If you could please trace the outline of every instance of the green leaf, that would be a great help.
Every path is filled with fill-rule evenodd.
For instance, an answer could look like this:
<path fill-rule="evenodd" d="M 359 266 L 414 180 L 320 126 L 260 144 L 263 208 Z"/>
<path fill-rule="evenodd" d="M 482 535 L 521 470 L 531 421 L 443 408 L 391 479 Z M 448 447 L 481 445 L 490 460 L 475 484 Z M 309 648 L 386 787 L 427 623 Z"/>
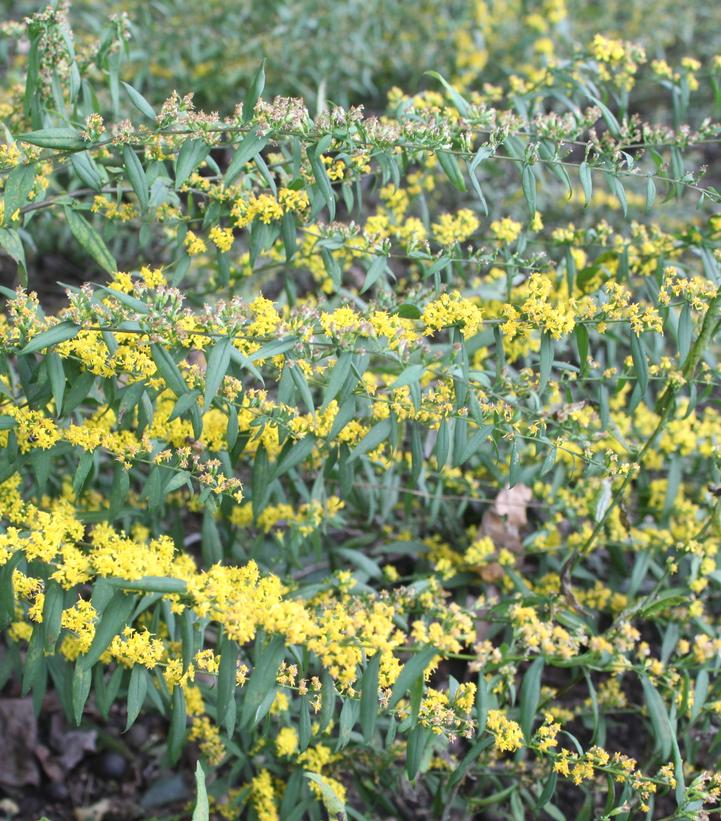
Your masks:
<path fill-rule="evenodd" d="M 56 417 L 61 414 L 66 381 L 62 359 L 56 352 L 51 351 L 46 354 L 44 359 L 52 391 Z"/>
<path fill-rule="evenodd" d="M 439 150 L 435 153 L 441 167 L 450 181 L 457 190 L 464 192 L 467 190 L 465 181 L 459 165 L 454 155 L 447 151 Z"/>
<path fill-rule="evenodd" d="M 390 709 L 394 708 L 400 700 L 422 675 L 430 662 L 439 653 L 434 647 L 425 647 L 410 658 L 401 671 L 393 687 L 388 705 Z"/>
<path fill-rule="evenodd" d="M 342 699 L 342 706 L 339 718 L 338 728 L 338 735 L 336 747 L 336 751 L 340 751 L 348 745 L 353 727 L 357 718 L 356 706 L 357 702 L 349 698 Z"/>
<path fill-rule="evenodd" d="M 143 211 L 147 209 L 149 198 L 149 187 L 145 171 L 136 153 L 130 146 L 126 144 L 123 149 L 123 159 L 130 183 L 137 197 Z"/>
<path fill-rule="evenodd" d="M 220 338 L 211 349 L 208 355 L 205 379 L 204 411 L 209 410 L 212 401 L 216 395 L 222 383 L 230 363 L 232 343 L 231 339 L 227 338 Z"/>
<path fill-rule="evenodd" d="M 422 316 L 422 312 L 417 306 L 410 303 L 402 303 L 395 312 L 399 317 L 409 319 L 418 319 Z"/>
<path fill-rule="evenodd" d="M 589 349 L 589 334 L 584 324 L 577 324 L 574 329 L 574 336 L 577 348 L 579 365 L 582 371 L 586 368 Z"/>
<path fill-rule="evenodd" d="M 127 716 L 125 730 L 126 732 L 133 724 L 137 718 L 144 703 L 147 691 L 148 679 L 148 672 L 145 667 L 139 664 L 135 664 L 131 671 L 127 697 Z"/>
<path fill-rule="evenodd" d="M 553 345 L 553 340 L 551 336 L 548 332 L 544 331 L 541 336 L 540 357 L 540 369 L 539 394 L 543 394 L 550 378 L 554 358 Z"/>
<path fill-rule="evenodd" d="M 314 147 L 310 146 L 307 151 L 308 156 L 316 183 L 325 202 L 331 221 L 335 219 L 336 204 L 334 192 L 324 164 L 322 158 L 321 142 Z"/>
<path fill-rule="evenodd" d="M 336 555 L 341 556 L 372 578 L 379 579 L 383 578 L 383 572 L 376 561 L 375 561 L 360 550 L 346 547 L 338 547 L 333 551 Z"/>
<path fill-rule="evenodd" d="M 73 716 L 76 725 L 79 726 L 81 722 L 85 704 L 89 694 L 92 681 L 92 672 L 90 668 L 77 663 L 74 669 L 72 681 L 72 694 Z"/>
<path fill-rule="evenodd" d="M 511 446 L 509 473 L 509 485 L 512 487 L 518 483 L 521 467 L 520 460 L 520 450 L 518 442 L 518 436 L 514 436 Z"/>
<path fill-rule="evenodd" d="M 173 690 L 172 697 L 172 707 L 170 725 L 167 740 L 167 751 L 168 759 L 171 765 L 176 764 L 180 757 L 186 738 L 186 707 L 183 689 L 180 685 L 176 685 Z"/>
<path fill-rule="evenodd" d="M 547 779 L 543 789 L 534 807 L 534 812 L 538 813 L 546 806 L 553 796 L 555 792 L 557 784 L 558 774 L 554 770 Z"/>
<path fill-rule="evenodd" d="M 544 659 L 541 655 L 534 659 L 524 676 L 520 694 L 520 725 L 527 743 L 529 743 L 532 737 L 533 724 L 537 711 L 540 698 L 541 678 L 544 666 Z"/>
<path fill-rule="evenodd" d="M 60 150 L 82 150 L 86 148 L 88 144 L 83 140 L 80 134 L 76 129 L 65 127 L 52 128 L 42 129 L 18 136 L 18 141 L 25 142 L 39 147 Z"/>
<path fill-rule="evenodd" d="M 598 98 L 591 95 L 587 95 L 592 102 L 599 108 L 609 130 L 613 136 L 617 138 L 620 137 L 620 126 L 617 119 L 604 103 L 599 100 Z"/>
<path fill-rule="evenodd" d="M 406 758 L 406 773 L 410 781 L 414 780 L 420 768 L 423 757 L 432 734 L 431 729 L 418 725 L 412 729 L 408 736 Z"/>
<path fill-rule="evenodd" d="M 301 368 L 294 362 L 289 364 L 289 369 L 292 380 L 302 399 L 308 411 L 311 413 L 315 412 L 314 404 L 311 390 L 307 380 Z"/>
<path fill-rule="evenodd" d="M 235 693 L 237 662 L 239 650 L 237 642 L 223 635 L 220 646 L 220 660 L 217 687 L 216 718 L 218 724 L 225 725 L 231 735 L 233 730 L 228 727 L 230 717 L 234 718 L 234 711 L 228 709 Z"/>
<path fill-rule="evenodd" d="M 271 342 L 264 345 L 256 351 L 247 357 L 249 362 L 253 362 L 265 360 L 279 355 L 286 352 L 294 347 L 298 341 L 297 337 L 290 337 L 285 339 Z"/>
<path fill-rule="evenodd" d="M 322 677 L 321 702 L 321 710 L 319 716 L 319 725 L 321 731 L 325 729 L 333 716 L 335 707 L 336 695 L 335 685 L 333 679 L 328 673 L 324 671 Z"/>
<path fill-rule="evenodd" d="M 145 97 L 131 85 L 121 80 L 122 85 L 124 86 L 133 105 L 143 114 L 150 119 L 155 120 L 156 116 L 155 111 Z"/>
<path fill-rule="evenodd" d="M 316 443 L 316 439 L 313 435 L 309 435 L 295 443 L 292 447 L 283 454 L 277 463 L 270 476 L 269 481 L 273 481 L 307 459 L 315 449 Z"/>
<path fill-rule="evenodd" d="M 187 594 L 187 583 L 183 580 L 170 577 L 163 577 L 145 576 L 140 579 L 134 580 L 128 580 L 112 577 L 105 579 L 112 586 L 121 588 L 125 590 L 149 593 Z"/>
<path fill-rule="evenodd" d="M 337 361 L 331 370 L 329 379 L 323 393 L 323 402 L 322 407 L 324 410 L 337 395 L 338 395 L 350 373 L 353 362 L 353 354 L 349 351 L 345 351 L 340 354 Z"/>
<path fill-rule="evenodd" d="M 108 286 L 102 286 L 101 284 L 100 288 L 123 304 L 135 311 L 141 314 L 149 314 L 149 307 L 143 302 L 137 298 Z"/>
<path fill-rule="evenodd" d="M 623 212 L 625 218 L 628 216 L 628 206 L 627 199 L 624 187 L 619 178 L 613 174 L 607 174 L 606 176 L 609 186 L 609 187 L 618 200 Z"/>
<path fill-rule="evenodd" d="M 522 170 L 522 188 L 531 217 L 534 217 L 536 213 L 536 178 L 531 165 L 523 165 Z"/>
<path fill-rule="evenodd" d="M 384 256 L 372 256 L 360 293 L 364 293 L 372 287 L 381 277 L 385 272 L 387 268 L 387 258 Z"/>
<path fill-rule="evenodd" d="M 346 821 L 347 818 L 345 805 L 336 794 L 330 785 L 326 782 L 322 776 L 316 773 L 305 771 L 304 776 L 317 784 L 321 792 L 324 804 L 328 811 L 329 817 L 341 821 Z"/>
<path fill-rule="evenodd" d="M 679 362 L 682 366 L 686 360 L 691 347 L 693 331 L 692 330 L 692 322 L 690 305 L 686 302 L 682 308 L 679 316 L 678 327 L 678 338 Z"/>
<path fill-rule="evenodd" d="M 367 664 L 361 682 L 360 715 L 360 724 L 365 742 L 370 744 L 373 739 L 379 707 L 378 693 L 379 681 L 379 670 L 381 653 L 377 651 Z"/>
<path fill-rule="evenodd" d="M 307 696 L 302 696 L 300 700 L 299 717 L 299 748 L 302 753 L 307 749 L 312 733 L 312 725 L 310 717 L 310 710 Z"/>
<path fill-rule="evenodd" d="M 384 419 L 375 424 L 363 437 L 351 452 L 349 457 L 349 461 L 356 459 L 368 452 L 374 449 L 383 442 L 388 439 L 391 433 L 391 423 L 390 419 Z"/>
<path fill-rule="evenodd" d="M 181 187 L 195 169 L 206 157 L 210 150 L 210 146 L 204 141 L 200 139 L 190 138 L 186 140 L 181 148 L 175 163 L 175 186 L 176 190 Z"/>
<path fill-rule="evenodd" d="M 466 442 L 462 452 L 454 456 L 456 462 L 456 466 L 460 466 L 471 458 L 487 440 L 489 435 L 493 429 L 493 425 L 487 425 L 480 428 L 473 433 Z"/>
<path fill-rule="evenodd" d="M 477 167 L 485 160 L 491 157 L 494 153 L 493 149 L 489 146 L 482 145 L 475 154 L 473 160 L 467 164 L 471 183 L 478 198 L 482 209 L 485 215 L 488 216 L 489 212 L 487 203 L 476 174 Z"/>
<path fill-rule="evenodd" d="M 265 85 L 265 60 L 264 58 L 252 79 L 243 101 L 243 121 L 248 122 L 253 119 L 255 106 L 258 100 L 261 96 Z"/>
<path fill-rule="evenodd" d="M 258 715 L 258 711 L 267 694 L 275 685 L 276 677 L 279 666 L 285 652 L 285 641 L 283 637 L 276 634 L 265 647 L 256 649 L 256 667 L 249 680 L 243 689 L 243 700 L 240 720 L 240 724 L 243 728 L 250 729 L 263 717 Z"/>
<path fill-rule="evenodd" d="M 648 175 L 646 182 L 646 210 L 651 211 L 655 200 L 656 194 L 656 186 L 652 175 Z"/>
<path fill-rule="evenodd" d="M 70 160 L 72 168 L 83 183 L 97 192 L 101 191 L 103 183 L 98 167 L 88 151 L 72 153 Z"/>
<path fill-rule="evenodd" d="M 663 761 L 667 761 L 671 753 L 673 734 L 666 707 L 659 693 L 647 677 L 643 674 L 641 681 L 653 731 L 656 752 Z"/>
<path fill-rule="evenodd" d="M 37 352 L 45 348 L 49 348 L 75 337 L 80 330 L 80 326 L 69 321 L 63 321 L 49 329 L 35 336 L 21 349 L 20 354 L 24 355 Z"/>
<path fill-rule="evenodd" d="M 579 176 L 582 188 L 584 193 L 585 205 L 589 206 L 591 202 L 593 185 L 592 182 L 592 176 L 591 169 L 587 161 L 584 160 L 579 167 Z"/>
<path fill-rule="evenodd" d="M 44 648 L 47 653 L 52 654 L 55 650 L 55 646 L 61 630 L 61 623 L 64 601 L 64 590 L 55 580 L 48 580 L 46 588 L 45 597 L 43 605 L 43 614 L 42 625 L 44 636 Z"/>
<path fill-rule="evenodd" d="M 594 518 L 596 523 L 602 522 L 610 506 L 612 499 L 612 484 L 610 480 L 606 479 L 603 480 L 601 490 L 597 499 Z"/>
<path fill-rule="evenodd" d="M 113 274 L 117 271 L 117 265 L 112 255 L 100 235 L 80 213 L 68 206 L 63 206 L 64 213 L 72 234 L 82 247 L 97 264 L 107 272 Z"/>
<path fill-rule="evenodd" d="M 135 604 L 135 597 L 126 595 L 123 591 L 116 591 L 103 611 L 92 642 L 86 654 L 78 658 L 78 665 L 89 668 L 95 664 L 111 642 L 114 637 L 119 634 L 128 623 Z"/>
<path fill-rule="evenodd" d="M 157 343 L 151 344 L 151 356 L 161 376 L 169 389 L 179 397 L 188 392 L 188 387 L 175 361 L 169 351 Z"/>
<path fill-rule="evenodd" d="M 457 784 L 461 782 L 472 765 L 481 753 L 493 744 L 493 739 L 488 736 L 482 738 L 478 738 L 482 732 L 480 728 L 476 737 L 479 739 L 475 742 L 459 765 L 455 767 L 448 780 L 447 785 L 448 789 L 453 789 Z"/>
<path fill-rule="evenodd" d="M 641 338 L 632 332 L 630 338 L 631 348 L 631 352 L 635 374 L 638 382 L 639 389 L 642 395 L 646 392 L 649 378 L 647 358 Z"/>
<path fill-rule="evenodd" d="M 9 222 L 16 210 L 26 204 L 28 195 L 33 188 L 36 174 L 36 164 L 32 163 L 27 165 L 18 165 L 10 172 L 5 183 L 4 206 L 5 221 Z"/>
<path fill-rule="evenodd" d="M 195 775 L 196 783 L 196 802 L 191 821 L 209 821 L 209 804 L 205 781 L 205 775 L 199 760 L 196 765 Z"/>
<path fill-rule="evenodd" d="M 226 171 L 223 179 L 225 184 L 229 185 L 239 173 L 245 164 L 256 157 L 268 143 L 268 137 L 258 135 L 255 128 L 247 133 L 238 146 Z"/>
<path fill-rule="evenodd" d="M 13 229 L 0 228 L 0 245 L 15 262 L 19 266 L 21 283 L 23 287 L 27 287 L 27 268 L 23 243 L 17 230 Z"/>
<path fill-rule="evenodd" d="M 22 551 L 16 551 L 7 561 L 4 565 L 0 566 L 0 625 L 7 623 L 15 618 L 15 600 L 13 580 L 13 572 L 24 558 Z"/>
<path fill-rule="evenodd" d="M 454 87 L 446 81 L 444 77 L 439 73 L 435 71 L 427 71 L 423 73 L 437 80 L 442 84 L 456 108 L 462 117 L 466 117 L 470 110 L 470 105 Z"/>
<path fill-rule="evenodd" d="M 393 383 L 388 387 L 391 389 L 396 389 L 419 381 L 425 370 L 425 366 L 422 364 L 412 364 L 405 368 Z"/>
<path fill-rule="evenodd" d="M 709 685 L 709 675 L 707 669 L 701 669 L 698 674 L 695 683 L 693 705 L 691 711 L 690 720 L 692 724 L 699 716 L 706 701 Z"/>

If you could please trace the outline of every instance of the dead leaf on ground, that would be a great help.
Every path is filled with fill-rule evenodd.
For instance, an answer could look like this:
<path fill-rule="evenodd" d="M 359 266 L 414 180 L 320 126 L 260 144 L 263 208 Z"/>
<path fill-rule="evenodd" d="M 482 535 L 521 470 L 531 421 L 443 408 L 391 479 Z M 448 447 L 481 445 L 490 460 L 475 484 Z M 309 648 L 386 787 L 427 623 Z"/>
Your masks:
<path fill-rule="evenodd" d="M 62 716 L 57 712 L 52 718 L 50 736 L 51 747 L 56 751 L 56 759 L 66 772 L 72 769 L 85 757 L 87 752 L 96 752 L 96 731 L 85 731 L 76 729 L 68 730 Z"/>
<path fill-rule="evenodd" d="M 509 524 L 520 527 L 527 524 L 527 508 L 532 496 L 532 490 L 528 487 L 522 484 L 516 484 L 515 486 L 505 488 L 499 492 L 493 504 L 492 509 L 497 515 L 506 517 Z"/>
<path fill-rule="evenodd" d="M 30 698 L 0 700 L 0 737 L 3 741 L 3 749 L 0 758 L 0 784 L 15 787 L 25 785 L 39 786 L 40 780 L 40 771 L 34 754 L 37 741 L 37 722 Z"/>
<path fill-rule="evenodd" d="M 74 810 L 76 821 L 100 821 L 111 811 L 112 805 L 109 799 L 105 798 L 90 806 L 81 808 L 77 808 Z"/>

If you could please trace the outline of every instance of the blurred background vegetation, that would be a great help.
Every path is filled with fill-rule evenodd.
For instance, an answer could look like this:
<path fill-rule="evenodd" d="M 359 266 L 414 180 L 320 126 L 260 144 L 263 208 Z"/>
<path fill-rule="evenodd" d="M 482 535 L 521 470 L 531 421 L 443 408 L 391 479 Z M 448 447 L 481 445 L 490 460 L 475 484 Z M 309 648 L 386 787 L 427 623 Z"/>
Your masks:
<path fill-rule="evenodd" d="M 196 106 L 225 113 L 232 110 L 261 59 L 266 58 L 266 95 L 304 96 L 311 108 L 328 100 L 343 105 L 362 104 L 371 109 L 384 109 L 388 91 L 396 85 L 413 94 L 430 82 L 422 73 L 432 68 L 471 90 L 488 83 L 504 85 L 512 74 L 522 75 L 552 60 L 562 60 L 602 31 L 605 36 L 640 41 L 651 59 L 666 59 L 673 64 L 689 53 L 700 59 L 718 52 L 721 33 L 721 4 L 696 0 L 606 0 L 592 3 L 585 0 L 416 0 L 404 3 L 399 0 L 230 0 L 124 0 L 118 1 L 74 0 L 69 16 L 79 42 L 90 43 L 100 37 L 109 15 L 127 16 L 129 54 L 122 75 L 151 100 L 163 100 L 175 89 L 181 94 L 193 90 Z M 4 0 L 3 19 L 17 19 L 42 9 L 46 4 L 38 0 Z M 13 55 L 12 41 L 0 38 L 0 67 L 21 77 L 23 55 Z"/>

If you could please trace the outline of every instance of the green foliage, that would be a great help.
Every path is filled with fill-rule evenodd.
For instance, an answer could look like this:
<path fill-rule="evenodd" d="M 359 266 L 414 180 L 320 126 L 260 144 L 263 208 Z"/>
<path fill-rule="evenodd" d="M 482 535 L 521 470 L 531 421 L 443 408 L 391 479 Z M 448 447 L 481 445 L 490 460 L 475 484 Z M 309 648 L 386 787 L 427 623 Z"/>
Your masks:
<path fill-rule="evenodd" d="M 0 588 L 4 683 L 31 696 L 37 711 L 52 688 L 72 725 L 108 722 L 119 705 L 124 728 L 160 713 L 166 765 L 178 768 L 185 752 L 197 760 L 193 818 L 408 817 L 499 817 L 698 818 L 717 801 L 720 697 L 719 332 L 721 328 L 721 191 L 703 168 L 719 155 L 721 57 L 713 55 L 715 8 L 696 44 L 702 62 L 685 57 L 689 34 L 662 20 L 649 32 L 646 1 L 593 11 L 578 3 L 487 4 L 367 3 L 180 3 L 123 4 L 124 13 L 104 20 L 93 5 L 14 6 L 29 18 L 1 25 L 0 245 L 4 269 L 13 271 L 0 328 Z M 60 257 L 63 269 L 64 302 L 51 298 L 47 268 Z"/>

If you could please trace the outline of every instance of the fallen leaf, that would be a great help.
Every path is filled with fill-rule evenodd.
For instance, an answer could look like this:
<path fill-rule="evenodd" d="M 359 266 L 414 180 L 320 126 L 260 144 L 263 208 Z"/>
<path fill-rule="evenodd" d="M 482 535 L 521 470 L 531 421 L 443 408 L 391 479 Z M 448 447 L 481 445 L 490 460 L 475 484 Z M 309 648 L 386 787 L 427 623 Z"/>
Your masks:
<path fill-rule="evenodd" d="M 37 741 L 37 722 L 30 697 L 21 699 L 0 699 L 0 737 L 3 741 L 3 749 L 0 758 L 0 783 L 10 786 L 32 785 L 37 787 L 40 782 L 40 771 L 34 754 Z"/>
<path fill-rule="evenodd" d="M 506 548 L 514 552 L 519 552 L 521 548 L 521 541 L 519 527 L 500 516 L 492 510 L 488 510 L 483 515 L 481 525 L 481 529 L 484 535 L 490 537 L 497 549 L 500 548 Z"/>
<path fill-rule="evenodd" d="M 77 821 L 102 821 L 105 815 L 111 811 L 111 803 L 109 799 L 105 798 L 90 806 L 81 808 L 76 808 L 74 812 Z"/>
<path fill-rule="evenodd" d="M 72 769 L 85 757 L 87 752 L 96 752 L 96 731 L 85 731 L 74 729 L 68 731 L 60 713 L 53 715 L 51 724 L 50 739 L 51 745 L 57 754 L 56 759 L 66 772 Z"/>
<path fill-rule="evenodd" d="M 492 509 L 497 515 L 507 517 L 508 523 L 519 527 L 524 526 L 527 522 L 527 517 L 526 513 L 528 505 L 532 497 L 532 490 L 528 487 L 522 484 L 516 484 L 515 486 L 501 490 L 495 500 Z"/>

